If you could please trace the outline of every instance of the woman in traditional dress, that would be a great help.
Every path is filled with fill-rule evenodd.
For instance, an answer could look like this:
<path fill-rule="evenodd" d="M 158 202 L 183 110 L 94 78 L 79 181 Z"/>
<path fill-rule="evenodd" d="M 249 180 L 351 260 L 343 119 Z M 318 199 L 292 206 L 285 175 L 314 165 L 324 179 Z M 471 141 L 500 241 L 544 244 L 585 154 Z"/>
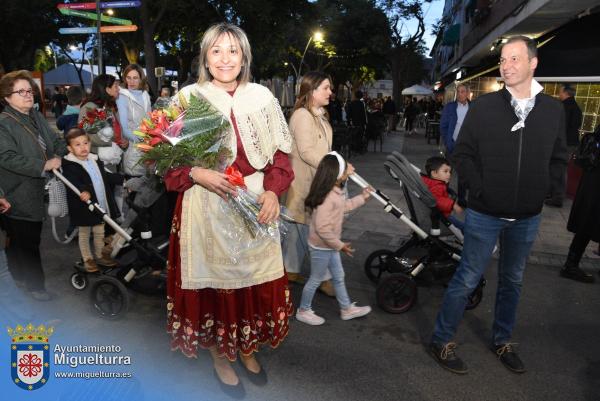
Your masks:
<path fill-rule="evenodd" d="M 196 357 L 199 348 L 208 348 L 213 359 L 215 372 L 224 390 L 238 394 L 244 390 L 230 363 L 239 356 L 249 378 L 256 383 L 266 383 L 266 374 L 253 355 L 264 342 L 276 348 L 288 333 L 288 319 L 293 311 L 282 261 L 281 248 L 277 240 L 265 239 L 235 256 L 230 253 L 230 240 L 226 231 L 233 229 L 231 217 L 220 204 L 236 191 L 224 173 L 198 167 L 171 169 L 165 176 L 166 188 L 180 192 L 175 213 L 171 234 L 168 275 L 168 329 L 173 349 L 180 349 L 187 357 Z M 241 172 L 249 190 L 258 194 L 262 206 L 257 220 L 262 223 L 274 222 L 279 216 L 279 196 L 286 191 L 293 179 L 293 173 L 287 155 L 291 150 L 292 139 L 279 104 L 267 88 L 250 82 L 251 49 L 245 34 L 238 26 L 223 23 L 211 26 L 204 35 L 201 44 L 199 82 L 182 88 L 175 100 L 184 109 L 192 95 L 206 99 L 229 120 L 230 126 L 225 140 L 232 155 L 229 163 Z M 244 230 L 242 221 L 238 225 Z"/>

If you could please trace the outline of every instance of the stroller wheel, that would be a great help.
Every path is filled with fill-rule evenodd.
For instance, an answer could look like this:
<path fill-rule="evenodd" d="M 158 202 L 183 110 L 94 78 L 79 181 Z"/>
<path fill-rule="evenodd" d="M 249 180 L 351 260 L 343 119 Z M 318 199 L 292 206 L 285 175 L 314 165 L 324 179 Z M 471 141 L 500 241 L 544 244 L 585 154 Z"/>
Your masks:
<path fill-rule="evenodd" d="M 465 307 L 465 310 L 471 310 L 476 308 L 480 303 L 483 297 L 483 288 L 486 284 L 486 280 L 482 278 L 479 284 L 467 299 L 467 303 Z"/>
<path fill-rule="evenodd" d="M 382 249 L 372 252 L 367 258 L 364 265 L 364 269 L 367 276 L 372 282 L 377 283 L 385 271 L 390 271 L 387 264 L 389 259 L 394 256 L 394 252 L 389 250 Z"/>
<path fill-rule="evenodd" d="M 376 293 L 377 302 L 380 308 L 389 313 L 399 314 L 408 311 L 417 299 L 417 287 L 415 282 L 411 277 L 404 274 L 395 274 L 386 278 L 378 285 Z"/>
<path fill-rule="evenodd" d="M 95 282 L 92 286 L 90 295 L 92 304 L 95 311 L 103 317 L 109 319 L 117 319 L 121 317 L 127 312 L 129 305 L 129 295 L 125 286 L 116 278 L 108 276 L 104 276 Z"/>
<path fill-rule="evenodd" d="M 80 291 L 84 290 L 87 286 L 88 285 L 88 281 L 87 277 L 83 274 L 76 272 L 71 275 L 70 280 L 71 285 L 76 289 Z"/>

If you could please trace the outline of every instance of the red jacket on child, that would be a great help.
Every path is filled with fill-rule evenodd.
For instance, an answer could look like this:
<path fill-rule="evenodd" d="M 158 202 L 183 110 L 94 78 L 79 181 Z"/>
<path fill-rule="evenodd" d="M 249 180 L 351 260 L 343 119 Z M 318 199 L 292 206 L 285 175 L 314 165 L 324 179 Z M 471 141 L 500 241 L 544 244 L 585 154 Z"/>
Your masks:
<path fill-rule="evenodd" d="M 436 199 L 436 206 L 445 217 L 447 217 L 452 213 L 455 200 L 451 198 L 448 192 L 448 184 L 443 181 L 431 178 L 425 175 L 421 175 L 422 180 Z"/>

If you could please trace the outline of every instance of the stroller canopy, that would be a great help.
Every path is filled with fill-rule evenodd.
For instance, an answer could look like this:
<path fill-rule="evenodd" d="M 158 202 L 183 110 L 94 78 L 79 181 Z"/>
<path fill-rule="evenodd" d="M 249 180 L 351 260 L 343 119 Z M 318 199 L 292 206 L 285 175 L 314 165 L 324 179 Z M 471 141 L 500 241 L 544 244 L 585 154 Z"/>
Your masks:
<path fill-rule="evenodd" d="M 436 200 L 422 180 L 417 168 L 410 163 L 401 153 L 394 151 L 391 155 L 387 156 L 387 161 L 383 164 L 393 176 L 399 180 L 402 184 L 406 186 L 410 193 L 421 200 L 427 207 L 432 208 L 436 207 Z"/>

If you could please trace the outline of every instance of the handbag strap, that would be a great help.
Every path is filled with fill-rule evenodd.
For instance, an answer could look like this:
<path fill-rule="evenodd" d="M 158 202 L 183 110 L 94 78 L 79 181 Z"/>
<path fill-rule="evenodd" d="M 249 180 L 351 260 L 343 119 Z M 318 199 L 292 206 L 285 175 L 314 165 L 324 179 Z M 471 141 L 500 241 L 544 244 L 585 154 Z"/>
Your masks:
<path fill-rule="evenodd" d="M 38 140 L 38 139 L 34 133 L 21 121 L 20 121 L 17 117 L 5 111 L 1 113 L 8 116 L 9 116 L 19 123 L 33 138 L 35 143 L 37 144 L 40 149 L 41 152 L 45 162 L 48 160 L 46 152 L 42 147 Z"/>

